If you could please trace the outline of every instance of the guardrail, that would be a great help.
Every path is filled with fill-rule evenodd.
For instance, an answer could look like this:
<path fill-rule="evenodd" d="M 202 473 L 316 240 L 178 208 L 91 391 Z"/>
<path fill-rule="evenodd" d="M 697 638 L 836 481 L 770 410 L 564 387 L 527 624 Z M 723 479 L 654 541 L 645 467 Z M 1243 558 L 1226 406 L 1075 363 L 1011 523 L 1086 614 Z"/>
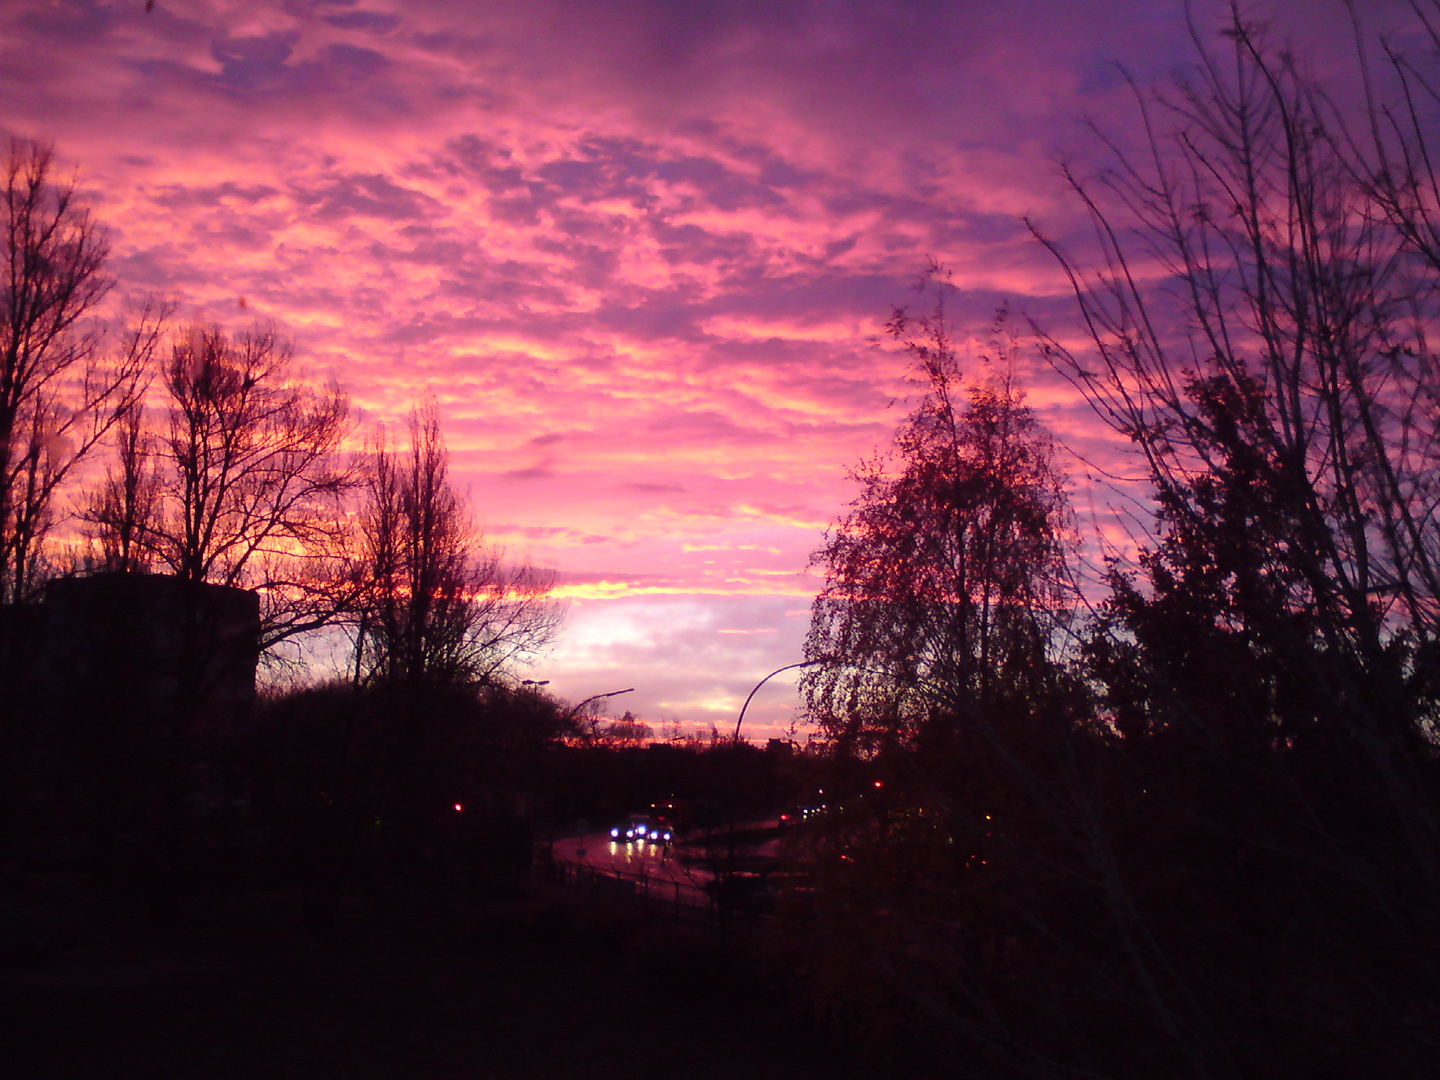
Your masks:
<path fill-rule="evenodd" d="M 676 919 L 702 916 L 707 920 L 713 917 L 714 902 L 702 885 L 652 875 L 636 874 L 583 862 L 551 860 L 537 863 L 535 873 L 539 881 L 588 895 L 631 899 L 670 911 Z"/>

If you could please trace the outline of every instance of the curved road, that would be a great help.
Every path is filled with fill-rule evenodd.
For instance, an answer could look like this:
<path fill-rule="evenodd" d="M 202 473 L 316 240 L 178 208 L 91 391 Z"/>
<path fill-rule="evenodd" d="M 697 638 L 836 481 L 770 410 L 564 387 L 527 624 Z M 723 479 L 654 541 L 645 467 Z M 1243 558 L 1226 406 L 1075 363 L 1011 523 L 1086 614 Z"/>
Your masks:
<path fill-rule="evenodd" d="M 703 859 L 685 849 L 683 858 L 677 845 L 654 844 L 644 841 L 622 843 L 612 840 L 607 833 L 596 833 L 554 842 L 552 849 L 552 861 L 591 868 L 608 875 L 636 882 L 637 890 L 644 894 L 695 906 L 708 906 L 710 900 L 705 888 L 714 876 L 703 866 Z"/>
<path fill-rule="evenodd" d="M 592 833 L 584 836 L 555 841 L 552 847 L 552 861 L 593 869 L 600 873 L 634 882 L 640 894 L 694 906 L 707 906 L 711 903 L 708 887 L 715 877 L 712 869 L 729 861 L 729 841 L 723 834 L 713 837 L 717 848 L 707 852 L 703 836 L 691 836 L 687 842 L 665 845 L 641 841 L 628 843 L 613 841 L 607 833 Z M 779 849 L 778 819 L 744 826 L 736 836 L 740 841 L 733 852 L 736 859 L 751 866 L 758 862 L 773 863 Z M 731 863 L 738 870 L 744 867 Z"/>

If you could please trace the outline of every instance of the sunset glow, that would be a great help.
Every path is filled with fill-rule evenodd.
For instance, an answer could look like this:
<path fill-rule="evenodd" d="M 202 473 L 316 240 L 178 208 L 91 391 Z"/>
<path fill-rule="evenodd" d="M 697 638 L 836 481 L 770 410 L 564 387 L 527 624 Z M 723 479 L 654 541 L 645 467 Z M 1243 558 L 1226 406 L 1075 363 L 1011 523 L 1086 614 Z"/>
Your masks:
<path fill-rule="evenodd" d="M 905 409 L 905 362 L 881 330 L 930 257 L 950 268 L 957 291 L 950 313 L 973 355 L 1001 305 L 1079 343 L 1063 274 L 1020 219 L 1026 214 L 1059 239 L 1083 244 L 1088 224 L 1058 175 L 1062 158 L 1084 171 L 1102 163 L 1087 117 L 1125 141 L 1135 135 L 1133 100 L 1116 62 L 1143 84 L 1165 77 L 1192 56 L 1181 0 L 906 3 L 682 4 L 662 0 L 518 5 L 442 0 L 156 0 L 10 0 L 0 11 L 0 133 L 48 140 L 111 232 L 116 307 L 149 293 L 175 298 L 183 319 L 274 322 L 295 341 L 306 372 L 344 385 L 364 421 L 397 424 L 424 393 L 438 400 L 457 475 L 490 542 L 556 572 L 568 619 L 552 651 L 527 673 L 571 700 L 634 685 L 624 704 L 647 722 L 729 730 L 748 691 L 767 673 L 799 659 L 817 582 L 808 559 L 855 491 L 846 471 L 887 442 Z M 1065 446 L 1089 553 L 1134 545 L 1123 510 L 1110 507 L 1111 478 L 1138 472 L 1069 385 L 1031 354 L 1022 358 L 1031 402 Z M 1270 2 L 1277 37 L 1300 36 L 1320 73 L 1347 46 L 1343 3 Z M 793 677 L 769 683 L 745 717 L 751 738 L 785 733 L 797 708 Z M 1199 35 L 1210 34 L 1219 5 L 1194 3 Z M 1372 5 L 1375 21 L 1403 17 L 1400 0 Z"/>

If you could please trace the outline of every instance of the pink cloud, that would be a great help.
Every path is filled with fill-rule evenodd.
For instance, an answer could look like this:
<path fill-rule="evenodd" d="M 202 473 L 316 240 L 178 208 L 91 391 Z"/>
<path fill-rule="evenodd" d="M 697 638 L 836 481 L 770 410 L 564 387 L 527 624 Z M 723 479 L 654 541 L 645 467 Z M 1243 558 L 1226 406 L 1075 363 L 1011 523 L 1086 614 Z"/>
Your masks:
<path fill-rule="evenodd" d="M 1182 4 L 1139 0 L 1084 6 L 1058 1 L 795 5 L 547 2 L 160 0 L 149 15 L 139 0 L 14 0 L 0 12 L 0 129 L 54 140 L 112 231 L 119 294 L 175 294 L 188 314 L 233 321 L 273 317 L 295 336 L 314 374 L 342 380 L 367 418 L 396 422 L 425 390 L 439 398 L 460 477 L 494 540 L 560 570 L 572 620 L 544 674 L 574 697 L 633 683 L 641 716 L 720 723 L 760 676 L 800 656 L 809 554 L 853 493 L 845 469 L 887 442 L 905 407 L 904 359 L 875 335 L 929 255 L 950 265 L 958 289 L 950 309 L 962 333 L 982 340 L 1000 303 L 1064 328 L 1070 308 L 1058 270 L 1017 219 L 1028 212 L 1065 240 L 1083 237 L 1084 223 L 1057 178 L 1056 159 L 1094 160 L 1082 114 L 1127 136 L 1132 115 L 1117 59 L 1143 80 L 1162 76 L 1189 55 Z M 1066 384 L 1036 363 L 1028 373 L 1033 401 L 1070 448 L 1081 503 L 1112 488 L 1127 459 Z M 1326 70 L 1344 71 L 1344 7 L 1287 0 L 1270 5 Z M 1123 512 L 1097 506 L 1093 535 L 1123 545 Z M 756 732 L 787 724 L 794 705 L 757 705 Z M 1366 14 L 1398 19 L 1398 0 Z"/>

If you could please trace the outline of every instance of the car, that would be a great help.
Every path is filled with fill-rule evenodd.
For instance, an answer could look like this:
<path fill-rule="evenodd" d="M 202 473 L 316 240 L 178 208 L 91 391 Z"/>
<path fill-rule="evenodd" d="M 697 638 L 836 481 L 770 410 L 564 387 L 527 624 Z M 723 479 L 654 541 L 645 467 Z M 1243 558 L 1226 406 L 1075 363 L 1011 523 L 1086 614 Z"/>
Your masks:
<path fill-rule="evenodd" d="M 620 843 L 647 842 L 663 845 L 671 843 L 674 835 L 672 827 L 667 824 L 651 821 L 648 815 L 634 814 L 622 822 L 612 827 L 609 831 L 612 842 Z"/>
<path fill-rule="evenodd" d="M 640 838 L 637 823 L 630 821 L 625 821 L 611 827 L 609 833 L 611 840 L 618 843 L 628 843 Z"/>

